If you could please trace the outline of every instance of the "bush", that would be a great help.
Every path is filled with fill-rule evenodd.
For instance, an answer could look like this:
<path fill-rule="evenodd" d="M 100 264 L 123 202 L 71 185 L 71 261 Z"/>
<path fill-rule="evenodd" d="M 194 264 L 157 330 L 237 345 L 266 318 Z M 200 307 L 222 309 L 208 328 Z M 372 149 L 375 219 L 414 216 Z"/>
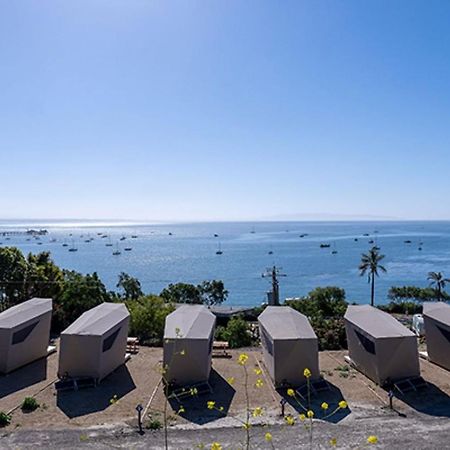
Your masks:
<path fill-rule="evenodd" d="M 230 348 L 237 348 L 251 346 L 253 343 L 252 338 L 249 332 L 248 324 L 240 315 L 235 317 L 231 318 L 226 327 L 221 326 L 217 327 L 215 336 L 217 340 L 228 341 Z"/>
<path fill-rule="evenodd" d="M 128 308 L 130 313 L 130 327 L 129 332 L 131 336 L 138 337 L 141 343 L 149 345 L 159 345 L 162 343 L 166 316 L 175 309 L 171 304 L 167 304 L 161 297 L 150 295 L 142 297 L 137 300 L 130 300 L 126 302 Z"/>
<path fill-rule="evenodd" d="M 33 397 L 25 397 L 25 398 L 22 403 L 21 407 L 22 411 L 27 412 L 31 412 L 36 410 L 40 406 L 36 399 Z"/>
<path fill-rule="evenodd" d="M 145 428 L 149 430 L 158 430 L 162 428 L 163 426 L 160 420 L 156 418 L 152 418 L 154 419 L 150 419 L 145 425 Z"/>
<path fill-rule="evenodd" d="M 421 304 L 413 301 L 405 301 L 395 302 L 393 301 L 386 305 L 379 305 L 378 308 L 388 313 L 395 314 L 416 314 L 421 313 L 423 308 Z"/>
<path fill-rule="evenodd" d="M 3 411 L 0 411 L 0 427 L 4 427 L 10 424 L 11 420 L 11 415 L 8 414 Z"/>
<path fill-rule="evenodd" d="M 344 320 L 342 318 L 328 319 L 312 318 L 311 323 L 318 338 L 319 350 L 337 350 L 346 349 L 347 345 Z"/>

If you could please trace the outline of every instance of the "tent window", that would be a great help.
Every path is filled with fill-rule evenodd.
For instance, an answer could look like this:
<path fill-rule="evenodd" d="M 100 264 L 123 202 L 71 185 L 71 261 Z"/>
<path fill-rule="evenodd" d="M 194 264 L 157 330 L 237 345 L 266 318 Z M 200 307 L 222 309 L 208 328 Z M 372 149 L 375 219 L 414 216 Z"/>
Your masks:
<path fill-rule="evenodd" d="M 366 351 L 374 355 L 376 354 L 374 341 L 373 342 L 365 336 L 359 332 L 355 330 L 355 332 L 359 340 Z"/>
<path fill-rule="evenodd" d="M 33 323 L 18 331 L 17 331 L 13 334 L 12 341 L 12 345 L 13 345 L 21 343 L 26 340 L 33 330 L 37 325 L 40 321 L 37 321 Z"/>
<path fill-rule="evenodd" d="M 263 346 L 267 351 L 270 355 L 273 355 L 273 345 L 269 337 L 264 329 L 261 329 L 261 341 Z"/>
<path fill-rule="evenodd" d="M 448 342 L 450 342 L 450 331 L 439 326 L 436 327 L 439 329 L 440 333 L 441 332 Z"/>
<path fill-rule="evenodd" d="M 120 328 L 116 330 L 116 331 L 103 341 L 103 350 L 101 351 L 105 352 L 111 349 L 121 329 L 122 328 Z"/>

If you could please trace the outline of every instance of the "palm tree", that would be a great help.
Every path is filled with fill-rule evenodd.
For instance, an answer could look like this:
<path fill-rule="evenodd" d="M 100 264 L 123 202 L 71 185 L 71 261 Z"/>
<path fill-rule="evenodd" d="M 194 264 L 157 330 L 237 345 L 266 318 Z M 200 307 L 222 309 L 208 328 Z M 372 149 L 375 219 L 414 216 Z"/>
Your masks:
<path fill-rule="evenodd" d="M 371 306 L 374 306 L 375 286 L 375 276 L 379 276 L 379 271 L 383 272 L 387 272 L 386 268 L 379 263 L 386 256 L 380 254 L 378 247 L 373 246 L 367 254 L 362 254 L 361 259 L 360 266 L 359 264 L 360 275 L 363 276 L 367 273 L 368 275 L 368 282 L 371 283 Z"/>
<path fill-rule="evenodd" d="M 429 272 L 427 278 L 430 282 L 430 286 L 435 288 L 436 291 L 438 296 L 438 300 L 441 300 L 443 296 L 442 293 L 444 289 L 446 284 L 450 282 L 450 279 L 444 277 L 442 272 Z"/>

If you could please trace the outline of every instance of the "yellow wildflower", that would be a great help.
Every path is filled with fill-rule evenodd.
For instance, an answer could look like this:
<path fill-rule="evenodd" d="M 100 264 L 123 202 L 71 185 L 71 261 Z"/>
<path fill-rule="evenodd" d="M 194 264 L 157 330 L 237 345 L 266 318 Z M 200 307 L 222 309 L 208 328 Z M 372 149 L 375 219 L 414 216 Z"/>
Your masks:
<path fill-rule="evenodd" d="M 344 400 L 343 400 L 339 402 L 339 405 L 338 403 L 339 408 L 343 409 L 347 408 L 348 405 L 346 401 Z"/>
<path fill-rule="evenodd" d="M 178 411 L 178 415 L 179 414 L 185 413 L 185 408 L 182 406 L 181 405 Z"/>
<path fill-rule="evenodd" d="M 294 425 L 295 421 L 296 420 L 292 417 L 294 416 L 289 415 L 285 417 L 285 420 L 287 424 L 291 426 Z"/>
<path fill-rule="evenodd" d="M 180 351 L 180 355 L 183 356 L 186 354 L 185 350 L 184 349 Z"/>
<path fill-rule="evenodd" d="M 255 385 L 257 388 L 261 388 L 263 385 L 264 384 L 262 379 L 257 379 Z"/>
<path fill-rule="evenodd" d="M 336 446 L 337 444 L 337 439 L 335 438 L 331 438 L 329 442 L 331 446 Z"/>
<path fill-rule="evenodd" d="M 307 417 L 309 418 L 313 418 L 314 416 L 314 412 L 312 410 L 308 410 L 307 413 Z"/>
<path fill-rule="evenodd" d="M 214 442 L 211 446 L 211 450 L 222 450 L 222 447 L 220 443 L 216 442 Z"/>
<path fill-rule="evenodd" d="M 267 432 L 265 435 L 265 439 L 267 442 L 271 442 L 272 441 L 272 437 L 271 433 Z"/>
<path fill-rule="evenodd" d="M 326 411 L 329 407 L 328 403 L 324 402 L 321 404 L 321 408 Z"/>
<path fill-rule="evenodd" d="M 295 396 L 295 392 L 294 390 L 290 388 L 290 389 L 287 390 L 287 394 L 292 397 Z"/>
<path fill-rule="evenodd" d="M 248 359 L 248 355 L 244 353 L 243 353 L 239 355 L 238 363 L 241 365 L 245 365 L 247 363 Z"/>
<path fill-rule="evenodd" d="M 304 377 L 309 378 L 311 377 L 311 371 L 307 368 L 305 368 L 303 373 L 304 375 Z"/>
<path fill-rule="evenodd" d="M 233 377 L 229 377 L 227 380 L 227 382 L 231 385 L 233 385 L 235 381 L 235 378 Z"/>
<path fill-rule="evenodd" d="M 307 418 L 306 417 L 305 414 L 300 414 L 299 417 L 300 420 L 303 421 Z"/>
<path fill-rule="evenodd" d="M 367 442 L 370 444 L 376 444 L 378 442 L 378 438 L 376 436 L 372 435 L 367 438 Z"/>
<path fill-rule="evenodd" d="M 190 388 L 190 395 L 192 396 L 197 395 L 198 392 L 197 388 L 193 387 L 195 388 Z"/>
<path fill-rule="evenodd" d="M 212 410 L 213 408 L 214 410 L 215 405 L 215 401 L 208 401 L 207 404 L 208 409 Z"/>
<path fill-rule="evenodd" d="M 262 415 L 263 411 L 261 407 L 256 407 L 253 411 L 252 415 L 254 416 L 252 417 L 257 417 Z"/>
<path fill-rule="evenodd" d="M 221 406 L 218 408 L 220 412 L 223 412 L 224 411 L 224 407 L 222 406 Z"/>
<path fill-rule="evenodd" d="M 244 423 L 243 424 L 243 428 L 247 430 L 250 429 L 251 425 L 250 423 L 246 422 Z"/>
<path fill-rule="evenodd" d="M 262 374 L 262 370 L 259 368 L 255 368 L 254 371 L 256 375 L 260 375 Z"/>

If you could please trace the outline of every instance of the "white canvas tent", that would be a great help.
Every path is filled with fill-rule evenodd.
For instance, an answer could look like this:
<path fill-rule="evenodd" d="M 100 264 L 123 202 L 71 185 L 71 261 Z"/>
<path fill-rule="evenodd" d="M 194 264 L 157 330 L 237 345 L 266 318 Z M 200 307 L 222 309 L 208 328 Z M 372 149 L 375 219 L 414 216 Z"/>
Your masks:
<path fill-rule="evenodd" d="M 345 315 L 345 323 L 349 356 L 354 365 L 368 377 L 380 385 L 384 385 L 405 378 L 419 376 L 420 372 L 417 343 L 417 339 L 414 334 L 389 314 L 368 305 L 349 305 Z"/>
<path fill-rule="evenodd" d="M 10 308 L 0 314 L 0 373 L 8 373 L 15 369 L 41 358 L 47 356 L 47 350 L 49 343 L 52 309 L 52 299 L 34 298 Z"/>
<path fill-rule="evenodd" d="M 129 320 L 129 312 L 124 304 L 116 303 L 102 303 L 81 315 L 77 320 L 61 333 L 58 376 L 64 378 L 91 377 L 99 381 L 125 362 Z"/>
<path fill-rule="evenodd" d="M 194 384 L 208 381 L 211 369 L 212 351 L 216 318 L 204 305 L 183 305 L 167 316 L 165 324 L 164 339 L 164 350 L 163 363 L 166 370 L 164 377 L 167 382 L 180 386 Z"/>
<path fill-rule="evenodd" d="M 288 385 L 297 386 L 302 384 L 306 381 L 303 372 L 306 367 L 311 371 L 313 381 L 320 377 L 318 357 L 318 342 L 317 337 L 309 322 L 308 318 L 290 307 L 274 306 L 268 306 L 258 318 L 264 358 L 266 366 L 275 385 L 279 386 Z"/>
<path fill-rule="evenodd" d="M 423 314 L 425 326 L 425 331 L 427 346 L 428 360 L 449 370 L 450 370 L 450 305 L 442 302 L 433 302 L 431 303 L 425 302 L 423 306 Z"/>

